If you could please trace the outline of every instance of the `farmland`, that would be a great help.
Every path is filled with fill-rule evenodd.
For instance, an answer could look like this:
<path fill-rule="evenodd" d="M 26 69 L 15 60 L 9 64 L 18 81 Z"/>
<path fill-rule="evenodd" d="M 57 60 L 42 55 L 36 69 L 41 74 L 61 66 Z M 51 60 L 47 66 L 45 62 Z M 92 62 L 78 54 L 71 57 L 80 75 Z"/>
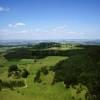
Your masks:
<path fill-rule="evenodd" d="M 93 100 L 90 98 L 97 98 L 97 100 L 99 100 L 99 89 L 99 85 L 98 87 L 99 80 L 96 80 L 99 78 L 99 74 L 100 66 L 99 68 L 100 61 L 98 53 L 99 53 L 100 47 L 98 46 L 88 46 L 68 44 L 60 44 L 52 43 L 48 45 L 48 43 L 43 43 L 30 47 L 17 47 L 17 46 L 12 48 L 8 47 L 1 47 L 0 50 L 1 51 L 0 56 L 0 77 L 1 83 L 0 100 L 22 100 L 20 99 L 27 100 L 77 100 L 86 100 L 88 99 Z M 13 86 L 12 87 L 11 82 L 15 81 L 15 83 L 19 85 L 18 86 Z M 20 85 L 17 82 L 23 81 L 24 85 Z M 5 80 L 10 87 L 3 85 L 4 82 L 5 84 Z M 11 66 L 16 66 L 16 68 L 11 69 Z M 27 77 L 25 76 L 27 71 L 28 72 Z M 88 96 L 85 95 L 88 93 Z M 96 95 L 96 97 L 93 96 Z M 10 72 L 10 77 L 9 75 Z"/>

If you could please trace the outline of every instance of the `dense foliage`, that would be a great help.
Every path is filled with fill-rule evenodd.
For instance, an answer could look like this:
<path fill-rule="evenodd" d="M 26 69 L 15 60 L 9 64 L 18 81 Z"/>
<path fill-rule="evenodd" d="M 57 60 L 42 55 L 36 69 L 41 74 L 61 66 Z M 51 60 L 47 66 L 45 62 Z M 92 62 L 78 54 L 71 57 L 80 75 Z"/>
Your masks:
<path fill-rule="evenodd" d="M 92 95 L 90 96 L 95 96 L 96 100 L 100 100 L 100 53 L 99 55 L 100 51 L 100 47 L 98 46 L 84 46 L 84 51 L 85 51 L 84 53 L 80 53 L 77 55 L 73 55 L 66 60 L 60 62 L 55 66 L 54 66 L 52 70 L 55 72 L 55 76 L 53 82 L 53 83 L 61 81 L 65 81 L 64 82 L 67 88 L 69 84 L 70 85 L 74 85 L 79 83 L 83 84 L 87 86 L 90 94 Z"/>
<path fill-rule="evenodd" d="M 21 87 L 25 86 L 25 82 L 22 80 L 14 80 L 4 81 L 0 80 L 0 90 L 7 88 L 10 88 L 12 90 L 16 87 Z"/>
<path fill-rule="evenodd" d="M 29 74 L 29 72 L 25 69 L 23 69 L 22 72 L 21 76 L 24 78 L 27 78 Z"/>
<path fill-rule="evenodd" d="M 17 59 L 28 58 L 32 58 L 32 52 L 27 48 L 15 48 L 17 49 L 13 49 L 9 51 L 5 54 L 5 57 L 7 60 L 11 60 L 14 59 L 12 60 Z"/>
<path fill-rule="evenodd" d="M 29 59 L 33 58 L 38 59 L 43 58 L 49 56 L 69 56 L 76 55 L 80 53 L 83 53 L 85 51 L 83 50 L 74 50 L 74 53 L 73 50 L 48 50 L 50 49 L 46 50 L 29 50 L 28 48 L 28 51 L 26 47 L 26 49 L 24 48 L 25 49 L 12 50 L 6 54 L 5 53 L 5 58 L 9 60 L 12 60 L 17 59 L 17 60 L 25 58 L 26 59 L 27 59 L 31 58 Z"/>
<path fill-rule="evenodd" d="M 38 44 L 33 46 L 34 49 L 45 49 L 53 47 L 60 47 L 62 45 L 60 43 L 50 42 L 42 42 Z"/>
<path fill-rule="evenodd" d="M 49 74 L 48 73 L 48 70 L 45 66 L 43 67 L 39 70 L 38 70 L 34 79 L 34 82 L 39 82 L 40 84 L 41 81 L 41 77 L 40 79 L 41 73 L 45 75 Z"/>
<path fill-rule="evenodd" d="M 8 77 L 12 77 L 11 76 L 15 78 L 21 78 L 19 77 L 27 78 L 27 77 L 29 74 L 29 72 L 25 69 L 22 70 L 17 67 L 17 65 L 11 65 L 10 67 L 9 65 L 8 73 Z"/>

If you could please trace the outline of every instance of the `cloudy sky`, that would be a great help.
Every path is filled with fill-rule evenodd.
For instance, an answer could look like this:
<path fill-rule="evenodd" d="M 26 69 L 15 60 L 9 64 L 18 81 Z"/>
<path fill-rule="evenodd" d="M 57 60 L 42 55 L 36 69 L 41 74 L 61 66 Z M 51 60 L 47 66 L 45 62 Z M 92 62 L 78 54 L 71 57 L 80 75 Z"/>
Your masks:
<path fill-rule="evenodd" d="M 100 39 L 100 0 L 0 0 L 0 40 L 17 39 L 41 39 Z"/>

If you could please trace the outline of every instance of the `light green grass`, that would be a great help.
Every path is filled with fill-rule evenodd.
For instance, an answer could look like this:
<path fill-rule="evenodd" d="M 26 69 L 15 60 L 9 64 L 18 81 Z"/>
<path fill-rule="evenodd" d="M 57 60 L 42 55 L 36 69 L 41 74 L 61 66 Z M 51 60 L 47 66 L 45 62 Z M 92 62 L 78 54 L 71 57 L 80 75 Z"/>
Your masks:
<path fill-rule="evenodd" d="M 48 69 L 53 66 L 60 61 L 68 58 L 69 57 L 52 56 L 48 56 L 50 57 L 45 57 L 47 58 L 37 60 L 37 62 L 34 62 L 34 59 L 23 59 L 19 61 L 10 61 L 9 64 L 17 64 L 19 68 L 24 68 L 29 69 L 27 70 L 31 73 L 30 74 L 26 80 L 28 87 L 26 88 L 19 88 L 12 91 L 8 89 L 9 90 L 1 91 L 0 92 L 0 100 L 72 100 L 72 98 L 73 94 L 76 98 L 75 100 L 79 100 L 78 96 L 79 97 L 83 98 L 80 100 L 85 100 L 84 96 L 85 92 L 84 93 L 85 89 L 81 93 L 81 94 L 76 95 L 76 90 L 72 89 L 71 87 L 68 89 L 67 89 L 64 87 L 64 83 L 62 82 L 54 84 L 56 85 L 51 85 L 52 79 L 53 81 L 54 73 L 50 71 L 49 71 L 48 75 L 43 75 L 42 73 L 41 77 L 42 81 L 41 83 L 34 83 L 34 78 L 38 70 L 42 67 L 46 66 Z M 5 72 L 1 74 L 0 75 L 2 77 L 6 77 L 5 80 L 7 77 L 7 73 Z M 7 69 L 4 70 L 7 71 Z"/>

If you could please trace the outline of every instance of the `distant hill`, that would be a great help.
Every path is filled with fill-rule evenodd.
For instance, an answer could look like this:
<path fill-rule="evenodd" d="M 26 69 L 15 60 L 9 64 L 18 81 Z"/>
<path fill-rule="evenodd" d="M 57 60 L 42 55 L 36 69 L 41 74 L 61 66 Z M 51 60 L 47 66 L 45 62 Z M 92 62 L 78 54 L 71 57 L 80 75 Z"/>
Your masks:
<path fill-rule="evenodd" d="M 65 39 L 67 40 L 63 39 L 65 40 L 61 39 L 63 40 L 0 40 L 0 45 L 3 46 L 10 46 L 23 45 L 32 45 L 40 43 L 44 42 L 43 43 L 49 42 L 47 43 L 51 42 L 62 43 L 70 43 L 74 44 L 74 43 L 86 45 L 100 45 L 100 40 L 94 40 L 80 39 Z"/>

